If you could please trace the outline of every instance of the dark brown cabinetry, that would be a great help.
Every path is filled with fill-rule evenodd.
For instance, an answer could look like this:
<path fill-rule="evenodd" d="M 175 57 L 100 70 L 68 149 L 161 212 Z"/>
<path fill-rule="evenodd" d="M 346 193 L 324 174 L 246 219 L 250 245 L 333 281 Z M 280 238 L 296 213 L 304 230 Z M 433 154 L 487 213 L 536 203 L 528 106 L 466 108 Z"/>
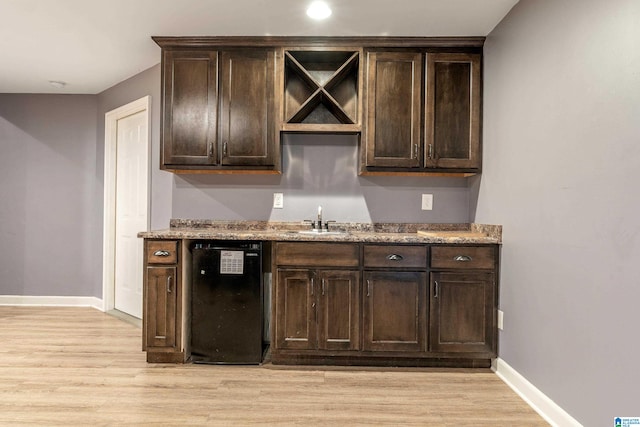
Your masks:
<path fill-rule="evenodd" d="M 481 164 L 480 124 L 481 112 L 481 58 L 480 54 L 455 53 L 428 53 L 427 57 L 426 70 L 426 87 L 425 150 L 425 168 L 468 170 L 480 170 Z"/>
<path fill-rule="evenodd" d="M 364 245 L 363 250 L 364 277 L 363 320 L 363 350 L 378 351 L 394 351 L 417 352 L 425 350 L 427 315 L 426 289 L 427 285 L 427 250 L 426 246 L 370 245 Z"/>
<path fill-rule="evenodd" d="M 497 348 L 496 314 L 497 306 L 497 290 L 496 281 L 497 255 L 495 246 L 476 247 L 470 246 L 433 247 L 431 255 L 430 293 L 429 350 L 436 352 L 463 353 L 475 353 L 496 356 Z"/>
<path fill-rule="evenodd" d="M 276 337 L 277 347 L 281 349 L 294 349 L 353 350 L 358 348 L 359 340 L 359 320 L 355 314 L 359 312 L 359 272 L 350 270 L 302 270 L 280 269 L 278 273 L 278 280 L 276 296 L 279 316 L 276 321 Z"/>
<path fill-rule="evenodd" d="M 163 84 L 162 168 L 177 171 L 197 170 L 215 172 L 241 171 L 246 169 L 267 171 L 279 169 L 279 141 L 276 137 L 275 98 L 275 51 L 271 49 L 242 49 L 214 50 L 176 49 L 162 49 Z"/>
<path fill-rule="evenodd" d="M 364 138 L 366 149 L 366 166 L 415 168 L 421 166 L 421 116 L 422 82 L 422 54 L 401 52 L 368 52 L 367 57 L 368 76 L 367 85 L 367 119 Z"/>
<path fill-rule="evenodd" d="M 147 353 L 147 362 L 182 362 L 186 358 L 182 342 L 182 287 L 180 269 L 180 251 L 178 241 L 145 240 L 145 265 L 143 319 L 143 348 Z"/>
<path fill-rule="evenodd" d="M 423 350 L 426 334 L 426 272 L 364 272 L 366 294 L 364 300 L 363 349 L 373 351 L 410 351 L 417 352 Z"/>
<path fill-rule="evenodd" d="M 274 307 L 275 321 L 273 356 L 277 357 L 278 350 L 354 350 L 359 348 L 360 278 L 358 267 L 358 245 L 353 244 L 311 243 L 286 243 L 282 242 L 275 245 L 276 274 Z M 330 261 L 336 256 L 337 263 Z M 327 268 L 333 264 L 335 268 Z"/>
<path fill-rule="evenodd" d="M 481 115 L 481 53 L 384 52 L 372 51 L 367 53 L 367 66 L 368 70 L 366 90 L 367 121 L 363 136 L 365 152 L 361 157 L 361 173 L 392 172 L 424 172 L 476 173 L 481 169 L 480 119 Z"/>

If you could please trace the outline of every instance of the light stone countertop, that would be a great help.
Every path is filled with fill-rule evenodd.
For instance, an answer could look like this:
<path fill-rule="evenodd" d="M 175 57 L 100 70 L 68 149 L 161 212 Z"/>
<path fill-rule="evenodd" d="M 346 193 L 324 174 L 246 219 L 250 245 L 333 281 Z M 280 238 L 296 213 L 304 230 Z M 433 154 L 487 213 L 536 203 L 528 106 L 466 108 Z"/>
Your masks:
<path fill-rule="evenodd" d="M 173 219 L 168 229 L 140 232 L 137 237 L 152 239 L 220 240 L 270 241 L 341 242 L 419 244 L 501 244 L 502 230 L 501 225 L 463 224 L 369 223 L 331 223 L 329 227 L 331 231 L 341 231 L 341 234 L 302 234 L 297 231 L 310 229 L 310 225 L 297 222 L 235 221 L 201 220 L 191 220 Z"/>

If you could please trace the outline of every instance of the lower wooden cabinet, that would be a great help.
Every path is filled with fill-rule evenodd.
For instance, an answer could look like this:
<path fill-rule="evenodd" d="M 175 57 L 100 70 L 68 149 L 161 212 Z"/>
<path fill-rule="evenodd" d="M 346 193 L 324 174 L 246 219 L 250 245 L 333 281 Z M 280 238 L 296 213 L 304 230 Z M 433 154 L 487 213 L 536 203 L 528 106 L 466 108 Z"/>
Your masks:
<path fill-rule="evenodd" d="M 275 328 L 276 348 L 284 349 L 310 350 L 314 349 L 333 350 L 356 350 L 359 345 L 359 272 L 352 270 L 279 269 L 275 296 L 277 309 Z"/>
<path fill-rule="evenodd" d="M 477 353 L 489 353 L 495 356 L 496 350 L 496 336 L 495 303 L 496 297 L 495 274 L 491 272 L 431 272 L 430 289 L 429 350 L 436 352 Z"/>
<path fill-rule="evenodd" d="M 176 267 L 149 266 L 146 270 L 146 312 L 154 312 L 156 316 L 150 316 L 147 320 L 146 324 L 145 339 L 147 350 L 158 348 L 176 349 L 177 340 L 177 330 L 178 326 L 176 321 L 178 301 L 175 287 L 176 281 Z"/>
<path fill-rule="evenodd" d="M 489 367 L 491 358 L 497 357 L 497 331 L 496 327 L 498 252 L 498 245 L 405 245 L 361 244 L 359 262 L 355 265 L 354 245 L 298 243 L 278 243 L 274 253 L 276 276 L 273 311 L 275 328 L 272 350 L 273 363 L 364 364 L 402 366 L 440 366 Z M 334 270 L 324 266 L 331 263 L 332 253 L 341 265 Z"/>
<path fill-rule="evenodd" d="M 425 350 L 426 328 L 426 272 L 364 272 L 364 279 L 365 295 L 363 299 L 364 316 L 363 327 L 363 350 L 374 351 L 396 351 L 417 352 Z"/>
<path fill-rule="evenodd" d="M 178 241 L 172 240 L 145 240 L 145 263 L 143 318 L 143 348 L 147 353 L 147 362 L 185 362 L 185 352 L 182 340 L 182 292 L 180 246 Z"/>

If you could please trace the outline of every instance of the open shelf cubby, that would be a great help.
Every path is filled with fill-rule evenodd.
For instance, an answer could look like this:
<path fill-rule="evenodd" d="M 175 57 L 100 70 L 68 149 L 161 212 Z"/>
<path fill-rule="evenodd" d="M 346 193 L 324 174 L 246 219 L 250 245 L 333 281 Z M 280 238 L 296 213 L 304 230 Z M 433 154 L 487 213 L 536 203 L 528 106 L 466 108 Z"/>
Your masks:
<path fill-rule="evenodd" d="M 353 50 L 338 51 L 298 50 L 289 50 L 284 53 L 285 66 L 284 125 L 326 125 L 339 130 L 341 125 L 347 125 L 348 130 L 356 130 L 359 126 L 359 80 L 360 52 Z M 290 130 L 297 126 L 289 126 Z M 300 127 L 303 131 L 305 126 Z"/>

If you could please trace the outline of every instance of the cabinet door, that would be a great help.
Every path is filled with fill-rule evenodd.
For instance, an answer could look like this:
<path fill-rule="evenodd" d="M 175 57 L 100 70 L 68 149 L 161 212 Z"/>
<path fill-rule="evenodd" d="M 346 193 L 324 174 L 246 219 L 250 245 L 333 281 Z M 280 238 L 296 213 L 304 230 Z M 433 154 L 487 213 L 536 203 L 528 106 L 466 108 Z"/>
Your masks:
<path fill-rule="evenodd" d="M 271 50 L 241 50 L 221 52 L 221 70 L 220 93 L 221 103 L 219 137 L 222 148 L 222 165 L 254 165 L 267 166 L 274 165 L 276 143 L 275 138 L 274 95 L 275 91 L 274 82 L 275 52 Z"/>
<path fill-rule="evenodd" d="M 162 161 L 163 167 L 186 165 L 208 165 L 217 163 L 216 123 L 217 111 L 217 52 L 171 51 L 163 51 L 163 104 Z"/>
<path fill-rule="evenodd" d="M 426 79 L 427 84 L 425 130 L 425 167 L 433 168 L 479 169 L 481 165 L 480 126 L 481 92 L 481 58 L 480 54 L 448 53 L 427 54 Z"/>
<path fill-rule="evenodd" d="M 357 350 L 359 346 L 360 289 L 359 271 L 339 271 L 321 271 L 319 275 L 320 285 L 317 317 L 318 321 L 318 348 L 329 350 Z"/>
<path fill-rule="evenodd" d="M 364 297 L 363 349 L 377 351 L 425 351 L 424 345 L 426 334 L 426 273 L 418 272 L 365 272 Z"/>
<path fill-rule="evenodd" d="M 315 349 L 317 345 L 315 310 L 315 298 L 316 286 L 312 271 L 304 269 L 295 270 L 279 269 L 277 273 L 277 280 L 275 294 L 276 302 L 275 337 L 277 349 Z"/>
<path fill-rule="evenodd" d="M 145 312 L 144 318 L 146 335 L 145 340 L 146 348 L 161 347 L 171 348 L 177 346 L 177 308 L 178 300 L 177 296 L 178 292 L 177 285 L 177 270 L 175 266 L 169 267 L 154 267 L 146 268 L 146 277 Z"/>
<path fill-rule="evenodd" d="M 493 272 L 438 272 L 431 274 L 430 334 L 429 345 L 431 351 L 438 352 L 488 352 L 495 355 L 496 349 L 496 324 L 495 313 L 496 295 L 495 276 Z"/>
<path fill-rule="evenodd" d="M 422 88 L 422 54 L 401 52 L 368 52 L 367 100 L 367 123 L 365 131 L 366 157 L 366 166 L 391 167 L 420 167 L 421 96 Z"/>

